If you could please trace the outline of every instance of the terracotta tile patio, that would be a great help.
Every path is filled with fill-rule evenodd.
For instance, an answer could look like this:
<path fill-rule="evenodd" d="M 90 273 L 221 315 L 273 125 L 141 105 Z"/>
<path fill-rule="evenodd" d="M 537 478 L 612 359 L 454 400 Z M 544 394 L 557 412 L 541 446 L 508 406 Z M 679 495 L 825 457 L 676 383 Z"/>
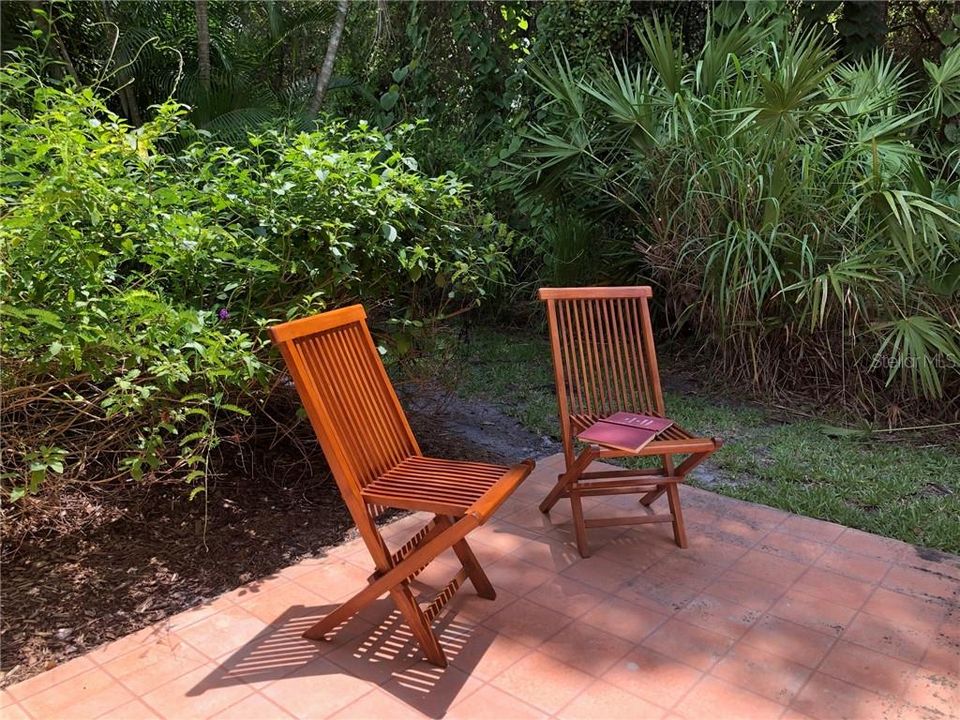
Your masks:
<path fill-rule="evenodd" d="M 686 487 L 681 489 L 691 546 L 682 551 L 673 544 L 668 525 L 590 530 L 595 556 L 582 561 L 574 550 L 565 502 L 547 518 L 534 507 L 555 480 L 559 457 L 547 458 L 491 522 L 470 538 L 499 594 L 496 602 L 481 600 L 466 586 L 437 623 L 451 666 L 443 671 L 421 661 L 416 645 L 386 599 L 351 619 L 331 642 L 318 644 L 299 638 L 302 631 L 364 584 L 371 568 L 365 551 L 354 541 L 94 651 L 0 693 L 0 714 L 4 719 L 171 718 L 487 718 L 943 718 L 960 716 L 960 558 L 918 550 L 910 545 Z M 635 511 L 636 497 L 593 498 L 606 512 Z M 454 572 L 452 555 L 418 579 L 443 582 Z M 421 518 L 403 518 L 385 531 L 394 538 Z"/>

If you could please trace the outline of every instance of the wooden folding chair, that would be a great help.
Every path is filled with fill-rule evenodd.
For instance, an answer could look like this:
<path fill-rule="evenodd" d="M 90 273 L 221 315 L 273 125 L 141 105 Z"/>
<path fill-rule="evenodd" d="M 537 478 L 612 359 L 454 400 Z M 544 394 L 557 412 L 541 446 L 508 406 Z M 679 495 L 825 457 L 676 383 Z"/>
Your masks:
<path fill-rule="evenodd" d="M 465 539 L 470 532 L 485 522 L 535 467 L 529 459 L 510 468 L 490 464 L 436 459 L 423 456 L 384 368 L 365 322 L 366 314 L 360 304 L 271 327 L 270 336 L 279 347 L 341 493 L 376 567 L 368 586 L 308 630 L 303 637 L 319 641 L 363 607 L 388 592 L 431 663 L 445 668 L 445 655 L 430 625 L 468 577 L 481 598 L 495 599 L 495 591 Z M 430 602 L 420 605 L 409 584 L 435 557 L 452 547 L 462 568 Z M 374 521 L 387 508 L 432 512 L 435 517 L 392 553 Z"/>
<path fill-rule="evenodd" d="M 588 445 L 577 455 L 574 436 L 598 420 L 619 411 L 642 413 L 663 417 L 665 413 L 648 305 L 652 292 L 648 286 L 636 287 L 544 288 L 539 291 L 540 299 L 546 301 L 566 471 L 559 476 L 557 484 L 538 507 L 546 514 L 562 496 L 570 499 L 577 544 L 581 556 L 588 557 L 590 552 L 585 529 L 593 527 L 662 522 L 672 522 L 675 540 L 680 547 L 687 546 L 677 484 L 684 481 L 686 474 L 722 445 L 722 440 L 696 437 L 674 423 L 637 454 Z M 640 516 L 584 519 L 581 498 L 587 496 L 621 494 L 644 493 L 639 502 L 648 506 L 666 492 L 670 514 L 644 514 Z M 586 471 L 592 461 L 600 458 L 660 456 L 660 467 L 630 470 Z M 688 456 L 675 466 L 674 454 Z"/>

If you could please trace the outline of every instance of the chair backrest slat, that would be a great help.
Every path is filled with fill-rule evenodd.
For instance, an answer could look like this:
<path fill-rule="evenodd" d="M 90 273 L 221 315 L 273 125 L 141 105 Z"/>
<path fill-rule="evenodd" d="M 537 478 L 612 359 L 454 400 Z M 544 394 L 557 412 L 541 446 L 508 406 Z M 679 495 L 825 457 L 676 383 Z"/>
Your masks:
<path fill-rule="evenodd" d="M 270 328 L 271 336 L 281 349 L 298 391 L 342 492 L 353 511 L 362 507 L 360 493 L 363 487 L 408 457 L 421 454 L 365 322 L 365 314 L 361 306 L 356 305 Z"/>
<path fill-rule="evenodd" d="M 577 430 L 571 427 L 571 419 L 606 416 L 618 411 L 665 414 L 647 298 L 653 295 L 648 286 L 620 288 L 542 288 L 539 297 L 546 301 L 565 446 L 569 444 L 569 436 Z"/>

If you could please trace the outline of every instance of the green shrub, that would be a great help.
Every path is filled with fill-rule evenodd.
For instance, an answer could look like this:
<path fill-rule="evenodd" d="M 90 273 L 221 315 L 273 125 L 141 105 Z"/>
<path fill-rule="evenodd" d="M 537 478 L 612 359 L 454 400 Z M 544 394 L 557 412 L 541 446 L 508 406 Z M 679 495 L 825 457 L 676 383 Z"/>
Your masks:
<path fill-rule="evenodd" d="M 262 331 L 267 324 L 346 302 L 363 301 L 379 320 L 393 319 L 404 329 L 478 303 L 505 276 L 510 235 L 492 217 L 479 211 L 467 186 L 451 174 L 426 178 L 403 149 L 416 126 L 400 126 L 389 134 L 333 120 L 315 132 L 292 134 L 273 132 L 250 136 L 244 148 L 200 142 L 183 147 L 184 108 L 171 102 L 157 108 L 155 118 L 135 130 L 110 113 L 92 89 L 45 87 L 23 65 L 9 64 L 0 73 L 4 147 L 0 242 L 4 251 L 1 352 L 4 359 L 4 496 L 18 498 L 40 490 L 43 479 L 172 479 L 199 482 L 205 477 L 210 449 L 267 399 L 279 365 Z"/>
<path fill-rule="evenodd" d="M 526 165 L 517 171 L 518 184 L 540 197 L 574 199 L 582 211 L 634 229 L 628 245 L 643 249 L 647 275 L 661 286 L 675 332 L 692 332 L 721 355 L 729 369 L 763 387 L 820 385 L 840 389 L 870 404 L 885 394 L 900 403 L 947 400 L 927 406 L 949 415 L 960 392 L 960 220 L 957 86 L 960 81 L 960 46 L 948 51 L 940 65 L 926 63 L 926 78 L 914 77 L 882 54 L 851 64 L 834 63 L 830 47 L 816 34 L 758 22 L 709 33 L 702 51 L 691 57 L 656 20 L 638 32 L 647 63 L 636 67 L 619 64 L 585 77 L 562 58 L 533 72 L 544 94 L 544 122 L 527 128 Z"/>

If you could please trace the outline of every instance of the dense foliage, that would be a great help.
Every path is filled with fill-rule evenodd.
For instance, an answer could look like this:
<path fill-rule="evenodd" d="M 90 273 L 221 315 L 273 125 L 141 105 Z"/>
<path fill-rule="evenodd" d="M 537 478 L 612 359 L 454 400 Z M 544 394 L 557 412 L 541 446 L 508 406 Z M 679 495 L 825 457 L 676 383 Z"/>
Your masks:
<path fill-rule="evenodd" d="M 948 1 L 870 2 L 492 0 L 440 2 L 161 0 L 31 0 L 5 3 L 0 23 L 3 161 L 0 194 L 3 388 L 0 478 L 16 512 L 40 508 L 39 494 L 83 478 L 86 484 L 185 479 L 195 489 L 214 469 L 217 444 L 248 440 L 254 426 L 274 433 L 295 420 L 292 407 L 268 408 L 280 376 L 262 330 L 269 322 L 359 299 L 372 309 L 390 358 L 402 357 L 433 322 L 477 305 L 528 325 L 541 320 L 532 289 L 544 283 L 656 282 L 659 315 L 677 335 L 717 351 L 731 373 L 764 388 L 814 387 L 883 412 L 955 418 L 960 385 L 957 115 L 960 108 L 960 19 Z"/>
<path fill-rule="evenodd" d="M 960 191 L 960 45 L 947 52 L 940 63 L 926 62 L 922 79 L 882 53 L 857 61 L 836 63 L 822 35 L 759 20 L 709 32 L 699 53 L 689 54 L 674 35 L 657 20 L 645 22 L 638 36 L 646 57 L 642 64 L 613 63 L 587 75 L 560 56 L 533 73 L 544 95 L 543 119 L 529 128 L 527 163 L 518 172 L 518 182 L 569 225 L 571 217 L 601 218 L 617 228 L 622 269 L 652 275 L 670 304 L 670 320 L 676 332 L 692 332 L 721 354 L 732 373 L 765 387 L 851 384 L 844 389 L 869 401 L 886 384 L 898 387 L 903 403 L 922 396 L 954 405 L 960 389 Z M 576 244 L 570 232 L 562 234 L 564 244 Z M 583 255 L 600 252 L 595 243 Z"/>
<path fill-rule="evenodd" d="M 196 481 L 204 477 L 206 454 L 221 435 L 236 433 L 229 418 L 254 412 L 267 396 L 275 369 L 262 329 L 266 323 L 352 301 L 363 301 L 377 315 L 400 323 L 393 348 L 403 351 L 403 326 L 471 306 L 505 278 L 510 233 L 474 205 L 467 187 L 452 174 L 426 177 L 403 148 L 417 127 L 400 125 L 390 133 L 331 121 L 315 132 L 272 132 L 248 136 L 244 149 L 205 141 L 182 146 L 184 109 L 170 101 L 157 109 L 154 119 L 135 129 L 110 112 L 91 88 L 52 88 L 41 83 L 22 65 L 8 65 L 0 75 L 5 111 L 0 119 L 5 144 L 0 239 L 6 260 L 3 266 L 4 467 L 17 469 L 4 480 L 15 498 L 39 489 L 43 478 L 57 474 L 98 477 L 161 475 Z"/>

